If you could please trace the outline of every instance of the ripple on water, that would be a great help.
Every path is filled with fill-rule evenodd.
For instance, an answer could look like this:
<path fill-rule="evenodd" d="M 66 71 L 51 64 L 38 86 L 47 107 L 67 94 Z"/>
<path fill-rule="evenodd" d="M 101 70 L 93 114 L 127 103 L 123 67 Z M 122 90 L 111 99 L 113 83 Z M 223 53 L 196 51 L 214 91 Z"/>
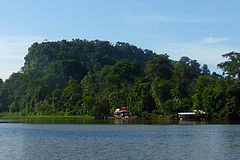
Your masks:
<path fill-rule="evenodd" d="M 10 160 L 14 159 L 23 160 L 39 159 L 37 160 L 54 159 L 90 159 L 94 160 L 117 159 L 137 159 L 135 160 L 144 159 L 185 159 L 183 160 L 192 159 L 239 159 L 239 153 L 240 147 L 239 143 L 240 137 L 240 125 L 90 125 L 56 124 L 20 124 L 6 123 L 8 124 L 0 124 L 0 159 Z"/>

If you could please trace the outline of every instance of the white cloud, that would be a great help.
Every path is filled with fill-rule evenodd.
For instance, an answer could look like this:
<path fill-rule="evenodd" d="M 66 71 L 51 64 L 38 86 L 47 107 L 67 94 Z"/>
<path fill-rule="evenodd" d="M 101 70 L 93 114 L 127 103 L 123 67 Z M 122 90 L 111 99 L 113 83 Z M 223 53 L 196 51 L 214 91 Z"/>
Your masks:
<path fill-rule="evenodd" d="M 229 41 L 230 39 L 227 37 L 208 37 L 204 39 L 200 42 L 203 44 L 215 44 Z"/>
<path fill-rule="evenodd" d="M 223 47 L 214 47 L 198 44 L 200 43 L 172 43 L 170 48 L 168 49 L 172 48 L 170 52 L 174 53 L 174 55 L 172 55 L 176 58 L 179 58 L 183 56 L 189 56 L 189 58 L 199 60 L 197 61 L 201 61 L 201 63 L 214 64 L 220 63 L 218 62 L 222 60 L 222 59 L 221 55 L 228 51 L 228 49 Z"/>

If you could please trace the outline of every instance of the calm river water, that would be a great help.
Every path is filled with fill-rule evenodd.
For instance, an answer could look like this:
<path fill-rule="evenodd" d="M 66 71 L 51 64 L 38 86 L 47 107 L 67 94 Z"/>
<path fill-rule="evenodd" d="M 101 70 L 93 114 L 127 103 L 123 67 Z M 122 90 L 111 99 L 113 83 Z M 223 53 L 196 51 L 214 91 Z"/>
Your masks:
<path fill-rule="evenodd" d="M 235 160 L 240 159 L 240 124 L 202 124 L 198 123 L 194 125 L 188 122 L 179 124 L 159 123 L 152 124 L 150 123 L 144 124 L 139 122 L 140 124 L 135 123 L 126 125 L 116 125 L 116 122 L 106 122 L 105 124 L 81 123 L 70 124 L 56 123 L 49 124 L 46 120 L 41 123 L 34 121 L 12 121 L 0 120 L 0 159 L 7 160 L 58 160 L 62 159 L 71 160 L 77 159 L 82 160 L 105 160 L 109 159 L 124 160 L 128 159 L 131 160 L 156 160 L 160 159 L 165 160 L 203 160 Z M 118 124 L 122 124 L 120 121 Z"/>

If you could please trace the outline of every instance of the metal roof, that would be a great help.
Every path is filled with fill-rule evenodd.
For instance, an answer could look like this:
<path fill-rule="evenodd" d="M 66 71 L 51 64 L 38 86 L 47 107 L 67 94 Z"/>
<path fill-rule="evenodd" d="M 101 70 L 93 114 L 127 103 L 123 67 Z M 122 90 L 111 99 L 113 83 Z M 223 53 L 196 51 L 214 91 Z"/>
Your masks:
<path fill-rule="evenodd" d="M 177 114 L 181 115 L 195 115 L 197 113 L 191 112 L 181 112 Z"/>

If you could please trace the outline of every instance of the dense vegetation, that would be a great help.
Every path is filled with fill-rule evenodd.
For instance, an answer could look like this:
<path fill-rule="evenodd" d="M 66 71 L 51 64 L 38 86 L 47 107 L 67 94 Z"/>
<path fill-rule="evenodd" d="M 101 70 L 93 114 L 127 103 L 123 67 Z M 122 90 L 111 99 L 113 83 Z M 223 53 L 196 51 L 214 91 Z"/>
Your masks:
<path fill-rule="evenodd" d="M 163 116 L 170 116 L 180 111 L 189 111 L 193 109 L 200 109 L 206 111 L 209 117 L 215 118 L 232 119 L 240 119 L 240 53 L 232 52 L 222 55 L 228 60 L 217 65 L 224 71 L 224 77 L 215 73 L 211 74 L 206 64 L 200 65 L 196 60 L 192 60 L 187 57 L 183 57 L 178 61 L 171 60 L 167 54 L 157 54 L 149 50 L 143 50 L 127 43 L 118 42 L 114 45 L 107 41 L 101 41 L 97 40 L 93 41 L 75 39 L 71 41 L 64 40 L 55 42 L 34 43 L 29 49 L 25 59 L 25 64 L 18 73 L 14 73 L 4 82 L 0 80 L 0 112 L 7 113 L 17 113 L 21 115 L 87 115 L 98 116 L 111 115 L 115 108 L 126 106 L 131 110 L 134 115 L 146 117 Z"/>

